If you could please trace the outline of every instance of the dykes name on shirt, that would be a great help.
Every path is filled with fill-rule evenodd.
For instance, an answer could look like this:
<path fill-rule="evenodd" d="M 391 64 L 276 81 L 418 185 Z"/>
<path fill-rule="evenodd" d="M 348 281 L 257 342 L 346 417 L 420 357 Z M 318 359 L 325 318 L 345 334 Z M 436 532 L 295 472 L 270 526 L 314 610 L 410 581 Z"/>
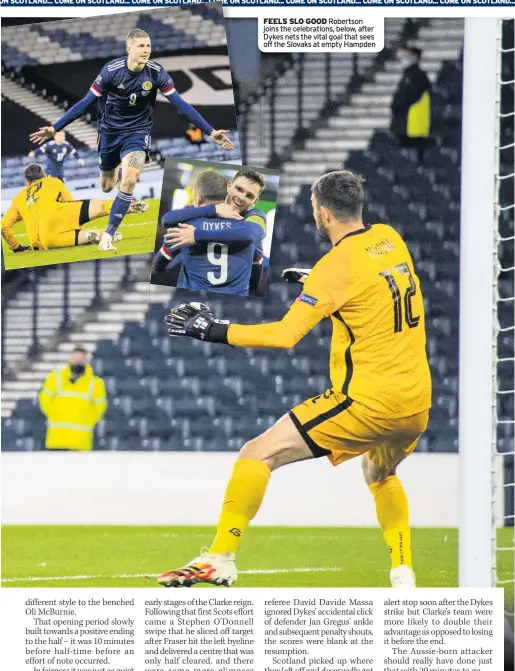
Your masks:
<path fill-rule="evenodd" d="M 202 221 L 202 229 L 209 231 L 218 230 L 222 230 L 232 228 L 232 224 L 229 222 L 222 222 Z"/>

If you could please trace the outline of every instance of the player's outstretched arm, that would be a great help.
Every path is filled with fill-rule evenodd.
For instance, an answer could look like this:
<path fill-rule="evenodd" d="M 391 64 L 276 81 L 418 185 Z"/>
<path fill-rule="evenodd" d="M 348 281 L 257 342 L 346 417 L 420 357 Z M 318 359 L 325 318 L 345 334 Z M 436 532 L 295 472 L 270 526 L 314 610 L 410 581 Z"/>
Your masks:
<path fill-rule="evenodd" d="M 219 230 L 210 230 L 198 229 L 191 225 L 182 223 L 168 232 L 164 237 L 172 250 L 187 246 L 191 246 L 195 244 L 206 244 L 210 242 L 218 242 L 224 244 L 228 244 L 234 242 L 239 242 L 249 244 L 253 242 L 256 243 L 263 238 L 263 230 L 258 224 L 245 222 L 242 226 L 237 224 L 231 228 L 226 228 Z"/>
<path fill-rule="evenodd" d="M 197 110 L 183 99 L 174 87 L 170 93 L 163 91 L 164 95 L 168 99 L 170 103 L 174 105 L 180 114 L 184 116 L 191 123 L 205 134 L 209 136 L 212 141 L 220 145 L 225 149 L 230 150 L 234 148 L 232 141 L 227 136 L 228 130 L 216 130 L 199 114 Z"/>
<path fill-rule="evenodd" d="M 74 105 L 51 126 L 43 127 L 36 132 L 30 135 L 30 140 L 36 144 L 40 145 L 52 138 L 55 134 L 63 129 L 86 112 L 87 108 L 98 98 L 93 92 L 89 91 L 86 96 Z"/>
<path fill-rule="evenodd" d="M 165 320 L 170 327 L 168 333 L 172 336 L 186 336 L 208 341 L 225 343 L 241 347 L 281 348 L 288 349 L 292 347 L 324 318 L 328 317 L 343 306 L 348 301 L 348 269 L 336 263 L 334 258 L 327 254 L 313 268 L 303 291 L 281 321 L 257 325 L 234 325 L 216 320 L 212 312 L 207 306 L 194 303 L 184 304 L 172 310 Z"/>
<path fill-rule="evenodd" d="M 198 112 L 195 108 L 185 101 L 180 95 L 175 88 L 169 93 L 165 91 L 163 93 L 170 103 L 175 106 L 179 113 L 188 119 L 188 121 L 198 128 L 204 133 L 210 136 L 214 129 Z"/>
<path fill-rule="evenodd" d="M 42 127 L 37 131 L 33 133 L 29 136 L 30 141 L 38 145 L 41 145 L 54 137 L 55 133 L 57 132 L 53 126 L 49 126 L 45 127 Z"/>
<path fill-rule="evenodd" d="M 169 315 L 165 318 L 165 322 L 169 325 L 168 334 L 173 337 L 190 337 L 204 341 L 221 343 L 244 347 L 278 348 L 287 349 L 292 347 L 312 328 L 321 320 L 322 316 L 315 318 L 315 313 L 311 314 L 311 319 L 303 319 L 295 303 L 281 322 L 275 322 L 259 325 L 232 325 L 227 321 L 215 319 L 214 315 L 207 305 L 196 303 L 188 303 L 172 309 Z"/>
<path fill-rule="evenodd" d="M 230 150 L 234 149 L 234 145 L 228 136 L 229 130 L 214 130 L 210 133 L 210 139 L 216 144 L 220 145 L 223 149 Z"/>
<path fill-rule="evenodd" d="M 325 317 L 329 316 L 334 309 L 333 302 L 329 300 L 317 306 L 296 301 L 281 321 L 258 325 L 232 325 L 227 321 L 217 320 L 208 306 L 197 303 L 182 304 L 177 308 L 173 308 L 164 321 L 169 325 L 168 334 L 173 337 L 179 337 L 184 336 L 211 342 L 217 342 L 242 347 L 279 348 L 290 349 L 318 323 Z"/>

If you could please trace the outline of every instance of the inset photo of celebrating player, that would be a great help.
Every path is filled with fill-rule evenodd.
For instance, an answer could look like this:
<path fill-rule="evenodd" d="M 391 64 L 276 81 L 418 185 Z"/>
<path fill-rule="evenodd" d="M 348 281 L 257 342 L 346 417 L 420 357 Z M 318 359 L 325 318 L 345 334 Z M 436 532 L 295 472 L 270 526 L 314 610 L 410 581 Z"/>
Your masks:
<path fill-rule="evenodd" d="M 154 251 L 164 161 L 168 155 L 213 160 L 240 160 L 233 91 L 221 2 L 212 2 L 209 7 L 185 6 L 112 16 L 2 26 L 3 75 L 2 80 L 2 231 L 5 268 L 10 269 Z M 36 46 L 44 42 L 44 51 Z"/>
<path fill-rule="evenodd" d="M 279 181 L 279 171 L 243 166 L 171 158 L 166 161 L 155 255 L 152 268 L 152 283 L 185 289 L 243 296 L 264 296 L 266 289 Z"/>

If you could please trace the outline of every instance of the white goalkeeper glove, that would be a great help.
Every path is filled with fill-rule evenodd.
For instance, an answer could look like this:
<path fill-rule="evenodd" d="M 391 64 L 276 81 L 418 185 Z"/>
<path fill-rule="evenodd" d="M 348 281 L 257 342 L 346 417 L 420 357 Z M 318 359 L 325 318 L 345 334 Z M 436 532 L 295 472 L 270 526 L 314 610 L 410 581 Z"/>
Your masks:
<path fill-rule="evenodd" d="M 291 268 L 283 270 L 281 278 L 289 283 L 297 283 L 304 284 L 310 273 L 312 269 Z"/>

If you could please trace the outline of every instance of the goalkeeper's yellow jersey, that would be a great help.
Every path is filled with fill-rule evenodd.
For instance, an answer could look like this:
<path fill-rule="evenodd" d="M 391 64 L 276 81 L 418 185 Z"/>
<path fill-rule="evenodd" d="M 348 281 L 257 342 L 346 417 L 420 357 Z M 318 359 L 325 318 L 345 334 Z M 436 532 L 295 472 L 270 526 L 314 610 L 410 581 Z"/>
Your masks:
<path fill-rule="evenodd" d="M 302 293 L 281 321 L 262 325 L 230 325 L 228 332 L 228 342 L 234 346 L 291 348 L 323 318 L 332 317 L 333 329 L 330 356 L 330 374 L 332 387 L 344 393 L 367 408 L 371 416 L 408 417 L 431 407 L 431 379 L 425 348 L 426 341 L 423 298 L 410 254 L 400 235 L 389 225 L 377 224 L 347 234 L 315 265 L 303 287 Z"/>
<path fill-rule="evenodd" d="M 2 234 L 11 248 L 16 248 L 18 243 L 12 231 L 14 224 L 23 220 L 26 227 L 30 246 L 37 246 L 39 241 L 39 225 L 42 220 L 47 219 L 56 203 L 68 202 L 74 200 L 72 195 L 60 179 L 53 177 L 44 177 L 25 187 L 13 198 L 11 206 L 2 219 Z"/>

